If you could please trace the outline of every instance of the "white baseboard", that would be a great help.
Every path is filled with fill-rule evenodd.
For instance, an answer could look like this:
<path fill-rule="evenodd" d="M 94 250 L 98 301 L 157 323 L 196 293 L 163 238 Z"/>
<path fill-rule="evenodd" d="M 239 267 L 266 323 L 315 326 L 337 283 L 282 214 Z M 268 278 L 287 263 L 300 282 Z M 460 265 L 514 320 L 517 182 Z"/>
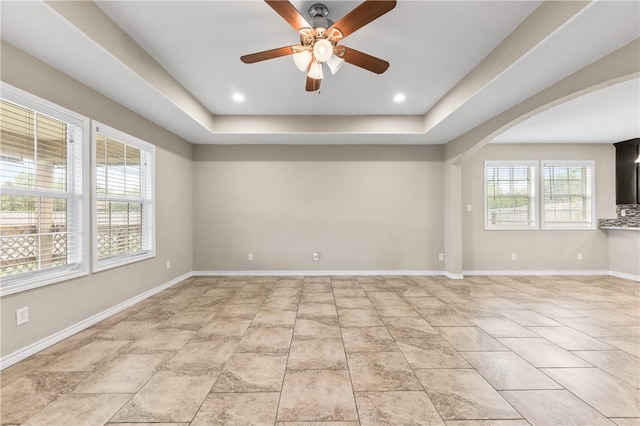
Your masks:
<path fill-rule="evenodd" d="M 572 275 L 581 276 L 612 276 L 630 280 L 640 282 L 640 275 L 636 275 L 622 272 L 603 270 L 463 270 L 463 276 L 487 276 L 491 275 L 500 276 L 549 276 L 553 275 L 564 276 L 568 276 Z"/>
<path fill-rule="evenodd" d="M 7 355 L 0 359 L 0 371 L 63 340 L 115 314 L 158 293 L 179 283 L 180 282 L 193 276 L 192 271 L 136 296 L 108 309 L 90 317 L 21 349 Z"/>
<path fill-rule="evenodd" d="M 590 276 L 597 275 L 609 275 L 609 271 L 605 270 L 464 270 L 462 275 L 469 276 L 486 276 L 490 275 L 503 276 L 544 276 L 559 275 L 557 276 L 578 275 Z"/>
<path fill-rule="evenodd" d="M 609 271 L 609 275 L 614 277 L 626 279 L 638 282 L 640 282 L 640 275 L 637 275 L 626 273 L 614 271 Z"/>
<path fill-rule="evenodd" d="M 457 274 L 451 273 L 447 271 L 444 271 L 444 276 L 450 279 L 455 280 L 460 280 L 464 279 L 464 274 Z"/>
<path fill-rule="evenodd" d="M 440 276 L 445 275 L 445 271 L 419 270 L 299 270 L 295 271 L 291 270 L 279 270 L 239 271 L 193 271 L 193 276 L 373 276 L 377 275 L 382 276 Z"/>

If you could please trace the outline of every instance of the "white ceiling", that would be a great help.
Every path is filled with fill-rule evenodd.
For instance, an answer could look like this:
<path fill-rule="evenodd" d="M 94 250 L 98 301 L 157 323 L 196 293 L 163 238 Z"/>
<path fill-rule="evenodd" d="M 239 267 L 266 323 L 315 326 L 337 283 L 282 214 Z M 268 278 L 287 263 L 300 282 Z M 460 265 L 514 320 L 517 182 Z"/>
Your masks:
<path fill-rule="evenodd" d="M 440 144 L 450 141 L 615 50 L 640 37 L 640 1 L 594 1 L 498 72 L 425 129 L 424 122 L 444 98 L 455 95 L 457 86 L 464 86 L 481 62 L 542 4 L 538 1 L 400 1 L 394 9 L 346 38 L 342 44 L 389 61 L 391 65 L 387 72 L 379 76 L 346 63 L 335 76 L 326 71 L 319 94 L 304 91 L 305 77 L 287 56 L 254 64 L 243 64 L 240 55 L 299 43 L 297 33 L 263 1 L 96 1 L 102 13 L 83 16 L 85 8 L 74 16 L 60 11 L 60 7 L 37 1 L 1 1 L 1 38 L 193 143 L 417 143 Z M 586 95 L 552 108 L 508 130 L 497 138 L 497 142 L 613 142 L 640 136 L 640 92 L 637 78 Z M 334 22 L 361 2 L 325 1 Z M 113 25 L 109 18 L 132 38 L 101 37 L 96 31 Z M 305 17 L 312 1 L 292 1 Z M 224 118 L 227 128 L 212 132 L 212 123 Z M 407 97 L 404 103 L 393 103 L 393 96 L 403 92 Z M 233 102 L 233 93 L 244 94 L 244 102 Z M 125 56 L 141 48 L 149 54 Z M 70 3 L 71 11 L 84 6 Z M 311 131 L 314 121 L 321 130 Z M 326 116 L 343 116 L 343 121 Z"/>

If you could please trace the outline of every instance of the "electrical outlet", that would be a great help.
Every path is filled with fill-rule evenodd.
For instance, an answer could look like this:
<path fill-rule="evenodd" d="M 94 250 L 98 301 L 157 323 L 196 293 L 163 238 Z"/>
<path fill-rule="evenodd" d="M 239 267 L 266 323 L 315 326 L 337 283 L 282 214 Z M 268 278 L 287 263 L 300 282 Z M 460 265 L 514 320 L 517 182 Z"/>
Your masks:
<path fill-rule="evenodd" d="M 171 269 L 171 263 L 172 262 L 168 261 L 166 263 L 166 268 L 167 270 Z"/>
<path fill-rule="evenodd" d="M 582 259 L 583 261 L 583 254 L 581 253 L 577 253 L 577 260 L 581 261 Z"/>
<path fill-rule="evenodd" d="M 312 260 L 315 262 L 318 262 L 319 260 L 319 252 L 314 252 L 312 256 Z"/>
<path fill-rule="evenodd" d="M 511 259 L 512 261 L 516 261 L 517 259 L 517 255 L 516 253 L 512 253 L 511 255 Z"/>
<path fill-rule="evenodd" d="M 438 259 L 440 260 L 438 261 L 444 261 L 444 253 L 439 253 Z"/>
<path fill-rule="evenodd" d="M 28 305 L 27 307 L 23 307 L 16 310 L 16 325 L 19 326 L 28 322 L 29 322 L 29 316 Z"/>
<path fill-rule="evenodd" d="M 253 255 L 254 254 L 250 253 L 248 255 L 248 261 L 253 261 L 254 259 Z"/>
<path fill-rule="evenodd" d="M 467 212 L 471 212 L 472 210 L 472 206 L 471 204 L 467 204 Z"/>

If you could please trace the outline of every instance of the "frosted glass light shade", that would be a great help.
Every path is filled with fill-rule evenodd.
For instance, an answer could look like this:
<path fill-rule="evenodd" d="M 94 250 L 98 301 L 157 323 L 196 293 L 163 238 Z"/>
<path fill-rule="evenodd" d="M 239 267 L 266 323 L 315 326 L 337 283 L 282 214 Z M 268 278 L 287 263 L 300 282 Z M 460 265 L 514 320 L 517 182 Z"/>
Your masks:
<path fill-rule="evenodd" d="M 328 40 L 324 39 L 320 39 L 315 42 L 313 49 L 314 55 L 317 61 L 322 62 L 326 62 L 332 57 L 333 53 L 333 45 Z"/>
<path fill-rule="evenodd" d="M 322 79 L 323 77 L 322 63 L 318 62 L 313 62 L 311 65 L 308 73 L 307 76 L 313 79 Z"/>
<path fill-rule="evenodd" d="M 336 74 L 341 67 L 345 61 L 345 60 L 335 55 L 332 55 L 332 56 L 327 62 L 332 74 Z"/>
<path fill-rule="evenodd" d="M 297 67 L 301 71 L 306 72 L 308 68 L 311 61 L 312 57 L 311 53 L 307 50 L 303 50 L 293 54 L 293 59 Z"/>

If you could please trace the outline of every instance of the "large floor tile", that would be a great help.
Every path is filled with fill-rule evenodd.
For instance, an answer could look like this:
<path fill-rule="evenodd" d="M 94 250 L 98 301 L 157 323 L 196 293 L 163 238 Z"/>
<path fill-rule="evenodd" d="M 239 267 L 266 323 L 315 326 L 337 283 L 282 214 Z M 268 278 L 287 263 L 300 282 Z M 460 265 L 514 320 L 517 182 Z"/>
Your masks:
<path fill-rule="evenodd" d="M 98 366 L 117 354 L 121 349 L 130 344 L 130 341 L 116 341 L 107 340 L 103 341 L 92 341 L 71 352 L 64 354 L 54 361 L 41 367 L 38 371 L 92 371 Z"/>
<path fill-rule="evenodd" d="M 534 366 L 539 368 L 542 367 L 591 367 L 592 365 L 568 351 L 543 338 L 499 338 L 498 340 L 503 344 L 526 360 Z"/>
<path fill-rule="evenodd" d="M 291 340 L 293 333 L 293 328 L 281 327 L 262 327 L 260 326 L 254 327 L 253 326 L 248 328 L 245 334 L 240 341 L 235 352 L 255 352 L 278 353 L 285 353 L 289 351 Z"/>
<path fill-rule="evenodd" d="M 401 426 L 444 425 L 443 421 L 427 395 L 425 391 L 392 391 L 388 392 L 356 392 L 356 401 L 361 426 L 386 425 L 396 425 Z"/>
<path fill-rule="evenodd" d="M 441 336 L 458 351 L 504 351 L 508 349 L 492 337 L 477 327 L 437 327 L 438 332 L 440 332 Z"/>
<path fill-rule="evenodd" d="M 394 339 L 413 338 L 424 338 L 438 336 L 438 332 L 428 323 L 423 318 L 406 318 L 388 317 L 384 319 L 384 323 L 393 337 Z"/>
<path fill-rule="evenodd" d="M 161 352 L 180 349 L 194 336 L 196 332 L 192 330 L 175 329 L 169 328 L 160 329 L 159 328 L 151 331 L 144 336 L 129 347 L 127 351 L 134 353 L 142 353 Z"/>
<path fill-rule="evenodd" d="M 73 391 L 76 393 L 135 393 L 160 369 L 163 363 L 167 361 L 170 356 L 163 354 L 127 354 L 114 359 L 109 362 L 94 372 Z"/>
<path fill-rule="evenodd" d="M 186 422 L 191 421 L 209 392 L 215 380 L 215 376 L 177 374 L 170 371 L 163 371 L 158 373 L 147 382 L 139 392 L 124 405 L 121 410 L 116 413 L 112 420 L 114 422 Z"/>
<path fill-rule="evenodd" d="M 337 318 L 325 317 L 318 317 L 314 318 L 297 318 L 294 329 L 294 337 L 305 338 L 341 338 L 341 331 Z"/>
<path fill-rule="evenodd" d="M 309 302 L 307 303 L 300 303 L 299 305 L 297 314 L 298 318 L 319 317 L 337 317 L 336 305 L 332 304 L 320 303 L 315 303 Z"/>
<path fill-rule="evenodd" d="M 86 372 L 35 372 L 24 376 L 2 388 L 0 392 L 1 403 L 0 410 L 0 423 L 4 425 L 13 424 L 19 424 L 36 414 L 61 395 L 72 391 L 92 373 Z"/>
<path fill-rule="evenodd" d="M 335 303 L 337 308 L 352 309 L 374 309 L 374 307 L 370 300 L 366 297 L 341 297 L 335 296 Z"/>
<path fill-rule="evenodd" d="M 272 326 L 276 327 L 293 327 L 295 322 L 296 316 L 295 310 L 291 311 L 287 310 L 266 309 L 262 308 L 257 313 L 253 319 L 251 326 L 257 326 L 268 327 Z"/>
<path fill-rule="evenodd" d="M 338 314 L 340 325 L 343 327 L 366 327 L 383 326 L 385 325 L 375 309 L 356 309 L 338 308 Z"/>
<path fill-rule="evenodd" d="M 245 333 L 251 323 L 251 319 L 237 318 L 219 318 L 215 317 L 204 325 L 196 334 L 193 338 L 205 338 L 213 336 L 228 337 L 242 337 Z"/>
<path fill-rule="evenodd" d="M 479 420 L 484 419 L 521 419 L 520 415 L 482 376 L 472 369 L 420 369 L 415 371 L 423 386 L 442 418 L 446 420 L 467 419 Z"/>
<path fill-rule="evenodd" d="M 514 419 L 509 420 L 449 420 L 445 422 L 446 426 L 531 426 L 530 423 L 523 419 L 518 420 Z"/>
<path fill-rule="evenodd" d="M 354 426 L 370 424 L 437 424 L 451 426 L 515 426 L 614 423 L 621 426 L 640 426 L 639 364 L 640 352 L 640 288 L 637 283 L 612 277 L 484 276 L 453 280 L 442 277 L 359 276 L 355 277 L 193 277 L 147 299 L 1 372 L 0 421 L 7 426 L 29 421 L 33 424 L 108 424 L 112 426 L 180 426 L 214 424 L 251 424 L 287 426 Z"/>
<path fill-rule="evenodd" d="M 347 353 L 347 359 L 354 390 L 359 391 L 378 391 L 401 390 L 421 390 L 422 388 L 417 378 L 402 354 L 399 352 L 372 352 L 368 353 Z"/>
<path fill-rule="evenodd" d="M 608 344 L 629 354 L 640 358 L 640 342 L 636 341 L 632 341 L 632 339 L 618 338 L 603 338 L 601 339 L 604 343 Z"/>
<path fill-rule="evenodd" d="M 522 326 L 541 326 L 546 327 L 561 326 L 564 325 L 546 316 L 527 309 L 518 309 L 510 310 L 502 308 L 498 310 L 498 312 Z"/>
<path fill-rule="evenodd" d="M 465 359 L 441 337 L 430 337 L 428 338 L 406 338 L 397 340 L 397 344 L 399 348 L 412 368 L 471 368 Z"/>
<path fill-rule="evenodd" d="M 192 309 L 179 312 L 167 320 L 158 325 L 158 328 L 174 328 L 186 330 L 198 330 L 212 318 L 215 314 L 212 310 L 199 308 L 201 309 Z"/>
<path fill-rule="evenodd" d="M 462 354 L 468 362 L 496 389 L 500 390 L 545 389 L 558 389 L 562 387 L 520 357 L 512 352 L 467 352 Z"/>
<path fill-rule="evenodd" d="M 101 329 L 95 334 L 99 339 L 110 340 L 137 340 L 148 334 L 149 332 L 163 324 L 163 322 L 143 321 L 131 321 L 125 320 L 118 323 L 109 328 Z"/>
<path fill-rule="evenodd" d="M 212 389 L 213 392 L 265 392 L 280 391 L 287 361 L 287 354 L 259 353 L 236 353 L 229 360 L 220 374 Z"/>
<path fill-rule="evenodd" d="M 342 327 L 342 335 L 346 352 L 389 352 L 398 351 L 398 347 L 386 327 Z"/>
<path fill-rule="evenodd" d="M 10 384 L 43 366 L 50 363 L 56 359 L 56 355 L 43 355 L 41 352 L 18 363 L 12 365 L 0 371 L 0 386 L 5 387 Z"/>
<path fill-rule="evenodd" d="M 573 353 L 610 374 L 620 380 L 635 388 L 640 388 L 640 359 L 636 357 L 621 351 L 575 351 Z"/>
<path fill-rule="evenodd" d="M 569 327 L 530 327 L 530 330 L 561 347 L 569 351 L 578 350 L 613 350 L 613 347 L 599 340 L 584 334 Z"/>
<path fill-rule="evenodd" d="M 535 334 L 524 327 L 507 318 L 481 318 L 472 320 L 473 323 L 489 334 L 494 337 L 536 337 L 536 334 Z"/>
<path fill-rule="evenodd" d="M 232 355 L 240 340 L 239 338 L 214 338 L 201 340 L 192 340 L 188 342 L 179 350 L 175 354 L 163 367 L 164 369 L 171 370 L 177 373 L 206 374 L 211 374 L 217 372 L 229 359 Z"/>
<path fill-rule="evenodd" d="M 524 391 L 504 391 L 500 393 L 534 426 L 548 426 L 555 425 L 559 426 L 572 425 L 594 426 L 614 424 L 597 411 L 566 390 L 528 390 Z"/>
<path fill-rule="evenodd" d="M 208 395 L 202 406 L 191 423 L 190 426 L 210 426 L 217 425 L 221 426 L 234 425 L 254 426 L 273 425 L 275 421 L 280 395 L 278 392 L 265 393 L 256 392 L 254 393 L 212 393 Z"/>
<path fill-rule="evenodd" d="M 124 394 L 68 394 L 60 397 L 37 414 L 25 422 L 23 426 L 76 426 L 81 425 L 85 426 L 98 425 L 102 425 L 108 422 L 115 412 L 121 408 L 129 399 L 132 395 Z"/>
<path fill-rule="evenodd" d="M 548 375 L 568 390 L 603 414 L 608 417 L 640 417 L 640 396 L 637 389 L 622 382 L 605 372 L 597 368 L 552 368 L 542 370 Z"/>
<path fill-rule="evenodd" d="M 285 376 L 277 417 L 278 421 L 314 422 L 319 421 L 325 422 L 334 421 L 353 421 L 358 420 L 358 416 L 348 371 L 344 370 L 288 370 Z"/>
<path fill-rule="evenodd" d="M 346 369 L 347 365 L 345 352 L 342 340 L 338 339 L 293 339 L 287 364 L 287 369 Z"/>

